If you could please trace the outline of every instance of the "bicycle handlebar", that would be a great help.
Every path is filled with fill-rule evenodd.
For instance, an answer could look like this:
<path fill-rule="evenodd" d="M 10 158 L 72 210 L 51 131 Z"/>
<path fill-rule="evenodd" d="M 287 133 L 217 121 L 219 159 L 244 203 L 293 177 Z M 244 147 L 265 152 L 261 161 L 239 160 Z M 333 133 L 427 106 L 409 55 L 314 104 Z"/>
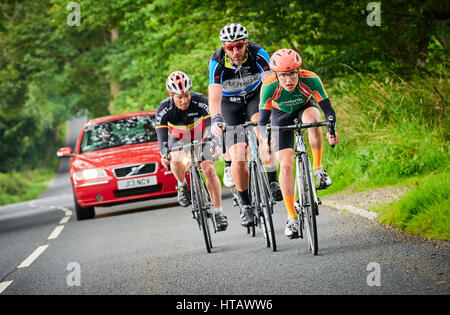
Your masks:
<path fill-rule="evenodd" d="M 192 142 L 184 145 L 180 145 L 174 146 L 170 149 L 170 152 L 174 151 L 183 150 L 189 150 L 193 147 L 194 148 L 205 145 L 209 145 L 213 147 L 214 141 L 209 137 L 202 141 L 196 140 L 195 140 Z"/>
<path fill-rule="evenodd" d="M 335 126 L 333 116 L 329 115 L 327 121 L 318 122 L 314 123 L 306 123 L 304 124 L 300 122 L 293 124 L 295 125 L 283 126 L 277 126 L 276 129 L 279 130 L 298 130 L 326 126 L 328 130 L 328 131 L 335 139 Z M 272 127 L 269 123 L 266 126 L 266 131 L 268 139 L 268 144 L 270 149 L 271 135 L 271 131 Z M 331 145 L 332 148 L 334 148 L 334 145 Z"/>

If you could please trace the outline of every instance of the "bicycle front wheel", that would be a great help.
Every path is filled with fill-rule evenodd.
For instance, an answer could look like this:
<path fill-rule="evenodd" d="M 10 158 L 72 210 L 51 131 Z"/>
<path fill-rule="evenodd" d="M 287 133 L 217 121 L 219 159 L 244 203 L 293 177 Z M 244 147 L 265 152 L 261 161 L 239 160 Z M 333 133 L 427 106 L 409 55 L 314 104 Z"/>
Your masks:
<path fill-rule="evenodd" d="M 302 182 L 302 185 L 300 185 L 303 191 L 298 193 L 302 193 L 302 206 L 304 218 L 304 222 L 306 234 L 308 239 L 309 248 L 315 256 L 318 252 L 318 237 L 316 219 L 317 208 L 318 206 L 315 201 L 314 195 L 314 191 L 315 187 L 313 182 L 309 159 L 306 154 L 302 154 L 300 158 L 300 165 L 296 166 L 298 167 L 299 178 L 297 180 Z"/>
<path fill-rule="evenodd" d="M 262 215 L 264 222 L 264 229 L 265 235 L 267 242 L 267 246 L 272 248 L 273 251 L 276 251 L 277 248 L 272 216 L 273 211 L 273 207 L 270 201 L 269 192 L 268 182 L 266 178 L 265 172 L 261 164 L 258 173 L 257 171 L 257 175 L 259 186 L 259 192 L 261 205 L 263 210 Z"/>
<path fill-rule="evenodd" d="M 200 174 L 195 170 L 190 172 L 191 184 L 192 199 L 193 205 L 200 217 L 201 227 L 202 232 L 205 242 L 206 248 L 208 253 L 211 253 L 212 244 L 208 222 L 207 210 L 204 196 L 202 196 L 203 191 L 200 186 Z"/>

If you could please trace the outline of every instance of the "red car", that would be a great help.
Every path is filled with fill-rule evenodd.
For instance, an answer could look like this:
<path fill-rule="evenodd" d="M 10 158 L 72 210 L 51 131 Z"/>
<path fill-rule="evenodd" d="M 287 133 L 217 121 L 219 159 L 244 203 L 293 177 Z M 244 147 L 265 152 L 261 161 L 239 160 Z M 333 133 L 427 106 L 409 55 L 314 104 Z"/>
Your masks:
<path fill-rule="evenodd" d="M 177 182 L 173 174 L 160 164 L 161 155 L 159 151 L 156 133 L 154 128 L 155 118 L 155 111 L 144 111 L 142 112 L 108 116 L 91 120 L 84 125 L 79 136 L 74 153 L 70 147 L 60 148 L 57 153 L 57 157 L 70 157 L 70 177 L 73 189 L 76 215 L 78 220 L 89 219 L 95 216 L 94 206 L 108 206 L 116 204 L 160 197 L 168 197 L 177 195 L 175 186 Z"/>

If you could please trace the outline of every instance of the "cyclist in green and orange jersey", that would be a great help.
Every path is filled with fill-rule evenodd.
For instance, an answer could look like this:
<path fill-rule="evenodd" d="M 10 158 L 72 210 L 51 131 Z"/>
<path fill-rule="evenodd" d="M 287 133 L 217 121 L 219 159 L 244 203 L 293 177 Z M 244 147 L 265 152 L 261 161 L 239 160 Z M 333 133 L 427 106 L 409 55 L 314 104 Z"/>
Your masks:
<path fill-rule="evenodd" d="M 333 121 L 336 122 L 336 115 L 320 79 L 316 74 L 310 71 L 300 69 L 302 61 L 300 55 L 292 49 L 282 49 L 275 52 L 270 59 L 270 67 L 274 74 L 264 82 L 261 91 L 259 110 L 259 134 L 264 139 L 261 152 L 263 160 L 268 159 L 269 148 L 265 128 L 270 119 L 273 127 L 273 150 L 280 165 L 279 181 L 288 215 L 288 220 L 285 231 L 285 235 L 290 238 L 298 238 L 299 224 L 298 217 L 294 207 L 294 180 L 293 176 L 294 154 L 294 134 L 292 130 L 285 130 L 277 131 L 276 126 L 285 126 L 294 124 L 295 118 L 304 123 L 320 122 L 320 113 L 316 101 L 324 113 L 326 117 L 333 116 Z M 312 128 L 307 131 L 313 157 L 313 170 L 319 189 L 325 189 L 331 184 L 331 180 L 322 165 L 322 143 L 323 137 L 321 128 Z M 326 137 L 333 146 L 339 139 L 337 131 L 334 138 L 328 132 Z"/>

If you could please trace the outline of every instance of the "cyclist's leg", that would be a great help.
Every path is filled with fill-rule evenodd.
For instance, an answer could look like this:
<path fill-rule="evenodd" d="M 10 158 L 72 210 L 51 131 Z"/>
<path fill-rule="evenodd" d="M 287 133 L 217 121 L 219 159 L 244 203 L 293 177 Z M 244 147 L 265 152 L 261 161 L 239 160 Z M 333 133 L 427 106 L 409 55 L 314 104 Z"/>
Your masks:
<path fill-rule="evenodd" d="M 246 121 L 246 105 L 242 97 L 234 97 L 232 102 L 224 97 L 222 100 L 222 114 L 226 124 L 227 124 L 227 130 L 225 136 L 225 145 L 231 159 L 231 173 L 233 181 L 244 205 L 250 204 L 248 196 L 248 172 L 246 163 L 247 159 L 245 132 L 241 125 Z"/>
<path fill-rule="evenodd" d="M 177 197 L 178 201 L 181 206 L 186 207 L 190 204 L 190 194 L 188 189 L 188 185 L 185 177 L 186 167 L 182 161 L 185 155 L 185 151 L 175 151 L 171 153 L 171 170 L 178 182 L 177 187 Z M 169 138 L 169 149 L 175 144 Z"/>
<path fill-rule="evenodd" d="M 323 138 L 322 128 L 318 127 L 319 128 L 312 128 L 308 129 L 308 137 L 313 157 L 313 171 L 317 181 L 318 189 L 325 189 L 331 185 L 331 180 L 327 173 L 324 169 L 322 165 Z M 307 107 L 309 105 L 300 115 L 302 122 L 307 123 L 312 123 L 320 121 L 320 112 L 318 108 L 315 103 L 311 101 L 307 103 Z"/>
<path fill-rule="evenodd" d="M 294 207 L 294 178 L 293 174 L 294 158 L 294 150 L 291 148 L 286 148 L 276 152 L 276 157 L 280 164 L 279 182 L 286 208 L 287 212 L 288 219 L 294 218 L 298 217 Z"/>
<path fill-rule="evenodd" d="M 216 173 L 214 166 L 214 162 L 209 160 L 205 160 L 200 163 L 202 171 L 205 175 L 206 181 L 206 186 L 210 196 L 212 204 L 216 208 L 221 208 L 222 203 L 221 192 L 221 186 L 220 181 Z"/>
<path fill-rule="evenodd" d="M 245 142 L 239 142 L 230 146 L 229 150 L 232 162 L 231 171 L 232 177 L 238 191 L 239 192 L 243 192 L 248 190 L 249 184 L 249 179 L 247 165 L 247 161 L 246 163 L 247 157 L 246 146 Z M 244 200 L 245 204 L 248 204 L 247 200 Z"/>
<path fill-rule="evenodd" d="M 171 159 L 170 164 L 172 173 L 173 173 L 179 184 L 183 184 L 186 183 L 185 175 L 186 169 L 186 167 L 183 162 L 182 163 L 184 157 L 186 156 L 184 151 L 175 151 L 170 153 Z M 169 138 L 168 145 L 169 149 L 173 147 L 174 145 L 178 145 L 182 143 L 178 142 L 178 139 L 173 138 Z"/>
<path fill-rule="evenodd" d="M 312 152 L 313 156 L 313 170 L 317 169 L 322 167 L 322 150 L 323 136 L 321 127 L 315 128 L 308 128 L 308 137 Z M 300 118 L 303 123 L 314 123 L 320 121 L 320 112 L 317 106 L 313 100 L 311 100 L 306 104 L 306 108 L 299 114 Z"/>
<path fill-rule="evenodd" d="M 287 211 L 288 217 L 289 219 L 298 217 L 294 207 L 294 179 L 293 175 L 294 157 L 294 152 L 293 148 L 294 144 L 294 132 L 290 130 L 282 130 L 280 131 L 275 128 L 278 126 L 286 126 L 292 124 L 294 119 L 298 116 L 298 111 L 290 114 L 276 109 L 272 109 L 272 114 L 271 118 L 272 122 L 272 126 L 274 126 L 273 136 L 275 140 L 275 145 L 274 149 L 276 158 L 280 164 L 280 171 L 279 178 L 280 186 Z"/>
<path fill-rule="evenodd" d="M 271 159 L 267 161 L 263 161 L 264 165 L 265 165 L 267 177 L 272 196 L 273 196 L 276 201 L 282 201 L 282 196 L 279 185 L 277 177 L 277 163 L 275 158 L 271 155 Z M 253 122 L 259 122 L 259 93 L 256 93 L 249 101 L 247 108 L 247 120 L 251 120 Z M 262 140 L 259 136 L 259 131 L 257 126 L 253 129 L 256 135 L 259 142 Z"/>

